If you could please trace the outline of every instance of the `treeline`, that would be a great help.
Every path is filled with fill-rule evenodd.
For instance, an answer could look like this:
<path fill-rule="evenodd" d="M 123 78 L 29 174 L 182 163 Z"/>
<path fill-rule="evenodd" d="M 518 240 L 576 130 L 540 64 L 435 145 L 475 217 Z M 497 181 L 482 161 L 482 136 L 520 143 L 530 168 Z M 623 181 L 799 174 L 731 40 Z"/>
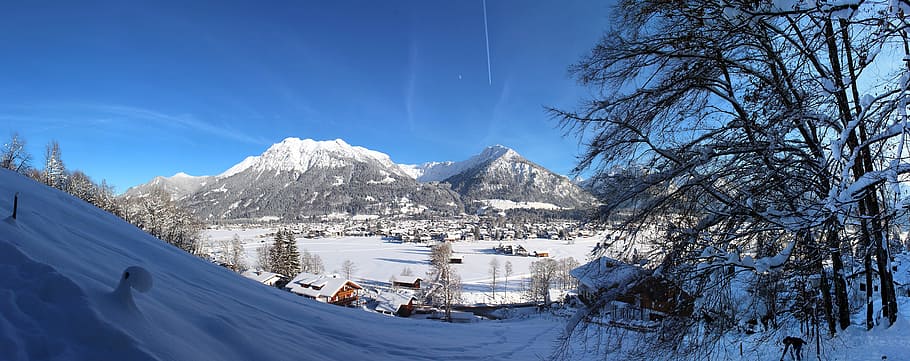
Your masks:
<path fill-rule="evenodd" d="M 200 250 L 200 235 L 203 225 L 192 214 L 176 205 L 167 193 L 162 190 L 151 192 L 147 196 L 125 199 L 116 197 L 113 187 L 104 180 L 97 182 L 80 170 L 68 170 L 64 164 L 59 143 L 55 141 L 49 142 L 46 147 L 43 168 L 38 170 L 33 164 L 33 157 L 26 149 L 26 140 L 17 134 L 13 134 L 0 151 L 0 168 L 8 169 L 39 182 L 68 193 L 125 220 L 152 235 L 168 243 L 178 247 L 192 254 L 198 254 Z"/>

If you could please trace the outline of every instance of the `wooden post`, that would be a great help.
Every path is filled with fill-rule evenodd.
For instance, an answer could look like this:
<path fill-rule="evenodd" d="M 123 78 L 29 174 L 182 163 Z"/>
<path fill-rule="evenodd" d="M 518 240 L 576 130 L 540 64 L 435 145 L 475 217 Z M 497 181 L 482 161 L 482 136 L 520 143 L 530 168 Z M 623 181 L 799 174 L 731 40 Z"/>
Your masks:
<path fill-rule="evenodd" d="M 14 203 L 13 207 L 12 218 L 15 219 L 17 218 L 18 197 L 19 192 L 16 192 L 14 196 Z"/>

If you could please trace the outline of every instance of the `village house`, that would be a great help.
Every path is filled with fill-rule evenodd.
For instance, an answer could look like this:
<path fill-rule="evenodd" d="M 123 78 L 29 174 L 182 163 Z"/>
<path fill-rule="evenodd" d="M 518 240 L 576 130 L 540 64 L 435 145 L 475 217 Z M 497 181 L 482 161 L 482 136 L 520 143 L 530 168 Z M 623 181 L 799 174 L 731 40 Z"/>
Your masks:
<path fill-rule="evenodd" d="M 327 275 L 317 275 L 304 272 L 299 274 L 284 287 L 287 290 L 298 295 L 316 300 L 322 302 L 348 306 L 358 301 L 363 288 L 362 286 L 350 280 L 342 278 L 337 275 L 325 276 Z"/>
<path fill-rule="evenodd" d="M 402 317 L 409 317 L 415 310 L 414 301 L 416 301 L 416 297 L 410 292 L 386 292 L 378 291 L 373 297 L 376 303 L 374 310 L 380 313 Z"/>
<path fill-rule="evenodd" d="M 419 290 L 421 286 L 422 279 L 416 276 L 408 276 L 401 275 L 393 277 L 392 283 L 393 287 L 398 287 Z"/>
<path fill-rule="evenodd" d="M 693 298 L 680 288 L 659 277 L 652 275 L 650 271 L 639 266 L 624 263 L 604 256 L 572 270 L 570 274 L 578 280 L 578 297 L 588 307 L 604 300 L 609 301 L 603 305 L 604 314 L 610 316 L 614 322 L 622 323 L 632 321 L 659 321 L 670 315 L 691 315 Z"/>
<path fill-rule="evenodd" d="M 848 297 L 852 307 L 862 307 L 865 303 L 867 289 L 871 287 L 873 293 L 880 297 L 880 278 L 877 265 L 873 262 L 872 273 L 872 286 L 866 284 L 866 272 L 863 268 L 847 275 L 846 278 L 848 285 Z M 896 294 L 899 297 L 910 297 L 910 255 L 904 254 L 898 254 L 893 256 L 891 262 L 893 281 Z"/>

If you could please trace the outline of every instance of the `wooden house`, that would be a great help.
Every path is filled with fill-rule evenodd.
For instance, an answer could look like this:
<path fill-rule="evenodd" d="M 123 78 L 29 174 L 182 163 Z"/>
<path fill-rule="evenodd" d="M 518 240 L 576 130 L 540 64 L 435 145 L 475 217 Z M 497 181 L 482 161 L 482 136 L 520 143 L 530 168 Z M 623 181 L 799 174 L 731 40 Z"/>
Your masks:
<path fill-rule="evenodd" d="M 422 279 L 416 276 L 394 276 L 392 282 L 394 287 L 399 287 L 411 289 L 420 289 Z"/>
<path fill-rule="evenodd" d="M 573 270 L 569 273 L 578 280 L 579 300 L 588 305 L 592 305 L 602 298 L 606 298 L 610 302 L 604 306 L 604 312 L 617 321 L 658 321 L 670 315 L 691 315 L 694 298 L 675 285 L 657 276 L 639 266 L 625 263 L 605 257 L 601 257 Z"/>
<path fill-rule="evenodd" d="M 360 285 L 352 281 L 336 276 L 316 275 L 304 272 L 298 275 L 285 286 L 285 289 L 293 293 L 322 302 L 340 305 L 350 305 L 358 300 L 363 289 Z"/>
<path fill-rule="evenodd" d="M 414 301 L 416 301 L 416 297 L 411 293 L 407 292 L 378 292 L 373 297 L 376 302 L 375 311 L 386 314 L 401 317 L 408 317 L 414 313 L 415 308 Z"/>

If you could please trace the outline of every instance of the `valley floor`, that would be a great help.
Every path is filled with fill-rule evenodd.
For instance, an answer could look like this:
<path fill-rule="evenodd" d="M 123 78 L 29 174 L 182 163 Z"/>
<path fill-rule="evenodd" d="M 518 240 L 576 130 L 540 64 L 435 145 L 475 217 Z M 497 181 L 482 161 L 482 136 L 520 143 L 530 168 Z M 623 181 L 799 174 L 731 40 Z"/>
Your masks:
<path fill-rule="evenodd" d="M 581 264 L 586 262 L 588 253 L 603 236 L 576 239 L 572 242 L 542 239 L 533 239 L 509 241 L 474 241 L 453 243 L 454 254 L 463 256 L 463 263 L 453 265 L 462 279 L 464 304 L 483 303 L 489 304 L 523 302 L 522 285 L 530 276 L 530 264 L 539 258 L 498 254 L 492 249 L 499 244 L 521 244 L 529 248 L 547 250 L 551 258 L 558 259 L 571 257 Z M 314 239 L 297 238 L 297 246 L 301 253 L 305 250 L 321 257 L 327 273 L 340 273 L 342 263 L 346 260 L 352 261 L 356 267 L 351 279 L 369 285 L 387 285 L 392 277 L 398 276 L 407 268 L 416 276 L 425 278 L 429 268 L 430 247 L 419 243 L 397 243 L 376 237 L 363 237 L 318 238 Z M 205 231 L 209 249 L 216 253 L 220 251 L 219 247 L 236 235 L 242 240 L 247 257 L 247 264 L 255 267 L 258 247 L 273 242 L 274 228 L 252 228 L 248 229 L 215 229 Z M 495 300 L 492 295 L 490 265 L 493 259 L 498 259 L 499 265 Z M 512 264 L 513 272 L 507 283 L 504 274 L 504 265 L 507 261 Z M 553 290 L 554 297 L 559 292 Z"/>

